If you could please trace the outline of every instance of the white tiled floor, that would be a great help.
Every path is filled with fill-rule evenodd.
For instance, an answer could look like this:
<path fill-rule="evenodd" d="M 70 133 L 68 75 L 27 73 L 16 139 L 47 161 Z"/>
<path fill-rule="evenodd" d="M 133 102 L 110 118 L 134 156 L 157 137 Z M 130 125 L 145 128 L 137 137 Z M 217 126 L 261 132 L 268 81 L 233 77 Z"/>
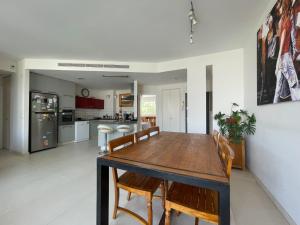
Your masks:
<path fill-rule="evenodd" d="M 95 142 L 85 142 L 77 144 L 70 144 L 54 149 L 24 156 L 4 151 L 0 151 L 0 225 L 95 225 L 96 205 L 96 158 L 98 151 Z M 288 224 L 264 192 L 258 185 L 252 175 L 248 172 L 234 171 L 232 176 L 231 191 L 232 224 L 241 225 L 286 225 Z M 146 216 L 146 207 L 144 199 L 135 197 L 128 203 L 125 198 L 125 193 L 121 197 L 121 203 L 127 207 L 134 209 L 141 215 Z M 173 218 L 172 224 L 177 225 L 194 224 L 194 219 L 184 215 Z M 123 224 L 130 225 L 139 224 L 126 215 L 120 214 L 117 220 L 111 223 L 117 225 Z M 162 209 L 159 200 L 154 200 L 154 224 L 157 224 L 162 213 Z M 110 212 L 112 211 L 113 191 L 112 183 L 110 180 Z"/>

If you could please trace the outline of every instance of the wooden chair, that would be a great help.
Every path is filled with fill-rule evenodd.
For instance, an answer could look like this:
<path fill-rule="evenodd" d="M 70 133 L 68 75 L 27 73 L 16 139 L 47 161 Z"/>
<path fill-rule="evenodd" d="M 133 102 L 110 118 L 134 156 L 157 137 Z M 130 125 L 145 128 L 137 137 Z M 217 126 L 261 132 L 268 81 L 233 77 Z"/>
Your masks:
<path fill-rule="evenodd" d="M 224 136 L 220 134 L 219 135 L 218 150 L 219 155 L 221 156 L 222 152 L 222 147 L 219 146 L 223 146 L 223 148 L 225 144 L 228 144 L 229 146 L 229 142 L 228 139 Z"/>
<path fill-rule="evenodd" d="M 150 133 L 148 128 L 147 130 L 143 130 L 135 133 L 135 139 L 136 143 L 137 143 L 144 140 L 148 140 L 150 137 Z"/>
<path fill-rule="evenodd" d="M 135 138 L 135 143 L 136 143 L 147 140 L 150 138 L 150 134 L 148 129 L 146 130 L 144 130 L 137 132 L 134 134 Z M 131 198 L 131 192 L 128 192 L 127 199 L 129 202 Z"/>
<path fill-rule="evenodd" d="M 154 192 L 157 190 L 162 181 L 158 179 L 131 172 L 126 172 L 119 177 L 116 168 L 112 168 L 113 178 L 115 190 L 115 202 L 113 214 L 113 219 L 115 219 L 117 215 L 117 210 L 122 211 L 128 214 L 138 221 L 144 225 L 152 225 L 152 201 Z M 144 196 L 147 201 L 148 215 L 148 219 L 147 221 L 143 218 L 137 214 L 125 208 L 119 206 L 119 202 L 120 188 L 131 193 L 135 193 L 137 195 Z M 113 140 L 109 142 L 109 152 L 112 153 L 115 149 L 119 149 L 120 147 L 129 146 L 134 144 L 134 135 L 124 136 Z"/>
<path fill-rule="evenodd" d="M 170 215 L 171 209 L 190 215 L 195 217 L 195 225 L 198 225 L 200 219 L 215 224 L 219 224 L 219 205 L 218 192 L 209 189 L 196 187 L 189 185 L 177 183 L 173 183 L 168 191 L 165 206 L 166 211 L 165 225 L 170 225 Z M 231 171 L 232 161 L 234 157 L 234 153 L 228 144 L 224 142 L 220 142 L 220 157 L 224 164 L 224 168 L 227 175 L 230 179 Z"/>
<path fill-rule="evenodd" d="M 152 127 L 148 129 L 150 134 L 150 136 L 154 136 L 159 134 L 160 132 L 160 128 L 157 126 L 153 127 Z"/>
<path fill-rule="evenodd" d="M 160 189 L 162 194 L 163 195 L 158 197 L 162 198 L 162 205 L 164 209 L 165 207 L 166 193 L 168 189 L 168 182 L 169 181 L 165 180 L 160 184 Z M 159 126 L 156 126 L 152 127 L 148 129 L 149 137 L 158 135 L 160 134 L 160 130 Z"/>
<path fill-rule="evenodd" d="M 219 139 L 221 134 L 217 131 L 215 129 L 212 134 L 213 137 L 216 144 L 217 146 L 219 143 Z"/>

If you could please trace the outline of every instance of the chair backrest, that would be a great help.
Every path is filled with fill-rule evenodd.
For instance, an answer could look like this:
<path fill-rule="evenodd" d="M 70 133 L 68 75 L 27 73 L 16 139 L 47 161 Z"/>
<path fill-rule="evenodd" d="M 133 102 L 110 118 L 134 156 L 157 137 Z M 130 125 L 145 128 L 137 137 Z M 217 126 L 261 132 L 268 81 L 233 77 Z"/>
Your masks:
<path fill-rule="evenodd" d="M 220 157 L 222 160 L 225 167 L 226 173 L 229 178 L 230 178 L 232 165 L 232 162 L 234 158 L 234 152 L 230 146 L 228 142 L 226 142 L 220 141 L 219 146 L 219 153 Z"/>
<path fill-rule="evenodd" d="M 218 131 L 214 130 L 212 135 L 214 140 L 217 147 L 217 150 L 219 146 L 220 134 Z"/>
<path fill-rule="evenodd" d="M 135 139 L 136 143 L 140 142 L 141 141 L 146 140 L 150 138 L 150 133 L 148 129 L 147 130 L 143 130 L 135 133 Z"/>
<path fill-rule="evenodd" d="M 152 127 L 148 129 L 149 131 L 150 136 L 158 135 L 160 132 L 160 128 L 157 126 L 153 127 Z"/>
<path fill-rule="evenodd" d="M 117 149 L 118 149 L 129 146 L 134 144 L 134 135 L 132 134 L 130 135 L 125 136 L 115 139 L 112 140 L 108 142 L 109 151 L 111 153 Z M 113 178 L 115 184 L 115 186 L 118 181 L 118 177 L 117 170 L 116 168 L 112 168 Z"/>

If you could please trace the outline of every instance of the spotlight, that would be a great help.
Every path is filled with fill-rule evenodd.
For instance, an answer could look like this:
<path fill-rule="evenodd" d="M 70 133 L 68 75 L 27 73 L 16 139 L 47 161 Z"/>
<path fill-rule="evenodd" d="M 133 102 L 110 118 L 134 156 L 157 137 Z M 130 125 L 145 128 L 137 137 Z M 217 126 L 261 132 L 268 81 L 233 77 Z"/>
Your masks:
<path fill-rule="evenodd" d="M 193 3 L 191 0 L 191 8 L 188 14 L 188 17 L 190 21 L 190 44 L 193 44 L 193 26 L 197 24 L 198 22 L 196 18 L 195 12 L 194 10 Z"/>

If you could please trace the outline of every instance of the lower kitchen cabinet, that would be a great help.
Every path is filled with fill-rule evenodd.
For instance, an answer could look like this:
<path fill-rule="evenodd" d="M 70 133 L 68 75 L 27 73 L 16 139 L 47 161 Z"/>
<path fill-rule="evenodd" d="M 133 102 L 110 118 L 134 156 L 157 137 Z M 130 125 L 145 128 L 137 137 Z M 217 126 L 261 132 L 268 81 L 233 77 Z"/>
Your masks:
<path fill-rule="evenodd" d="M 60 126 L 59 127 L 59 143 L 63 144 L 64 143 L 74 142 L 75 136 L 75 126 L 73 125 L 62 125 Z"/>
<path fill-rule="evenodd" d="M 98 137 L 98 125 L 102 122 L 98 121 L 90 121 L 90 132 L 89 130 L 90 139 L 92 139 L 96 140 Z"/>

